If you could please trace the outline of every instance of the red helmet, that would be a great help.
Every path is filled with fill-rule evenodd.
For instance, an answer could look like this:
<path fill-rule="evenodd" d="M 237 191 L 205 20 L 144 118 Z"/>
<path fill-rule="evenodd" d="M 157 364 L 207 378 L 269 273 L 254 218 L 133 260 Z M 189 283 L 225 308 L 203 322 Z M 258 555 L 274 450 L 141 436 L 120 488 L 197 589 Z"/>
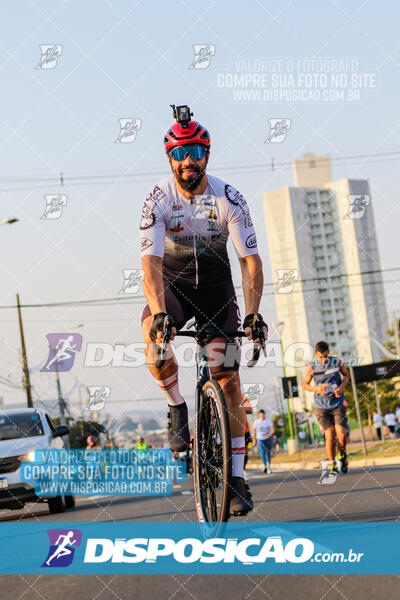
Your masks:
<path fill-rule="evenodd" d="M 210 136 L 206 128 L 196 121 L 189 121 L 187 127 L 183 128 L 179 122 L 174 123 L 165 134 L 164 139 L 164 144 L 167 154 L 172 148 L 188 144 L 201 144 L 207 147 L 210 147 Z"/>

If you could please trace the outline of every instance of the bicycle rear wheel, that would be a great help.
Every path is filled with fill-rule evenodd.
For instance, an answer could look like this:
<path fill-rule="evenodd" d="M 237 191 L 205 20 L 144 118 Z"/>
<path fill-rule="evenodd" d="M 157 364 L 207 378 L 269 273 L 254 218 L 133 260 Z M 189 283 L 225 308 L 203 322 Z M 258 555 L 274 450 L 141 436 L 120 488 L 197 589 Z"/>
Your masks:
<path fill-rule="evenodd" d="M 213 380 L 208 380 L 200 391 L 194 437 L 194 485 L 197 517 L 200 523 L 204 524 L 207 535 L 214 535 L 222 530 L 223 523 L 227 522 L 229 517 L 232 464 L 231 455 L 231 440 L 228 413 L 224 395 L 218 383 Z"/>

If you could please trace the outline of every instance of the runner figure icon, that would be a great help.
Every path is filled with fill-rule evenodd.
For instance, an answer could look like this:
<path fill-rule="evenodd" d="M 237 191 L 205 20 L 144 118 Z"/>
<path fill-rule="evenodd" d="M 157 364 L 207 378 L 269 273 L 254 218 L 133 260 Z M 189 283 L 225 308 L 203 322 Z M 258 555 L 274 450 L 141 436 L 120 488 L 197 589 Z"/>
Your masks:
<path fill-rule="evenodd" d="M 56 558 L 58 559 L 64 556 L 72 554 L 73 551 L 66 546 L 76 544 L 78 540 L 73 539 L 74 532 L 71 530 L 66 534 L 61 534 L 55 543 L 57 545 L 57 549 L 55 551 L 48 559 L 45 564 L 49 567 L 51 561 Z"/>
<path fill-rule="evenodd" d="M 60 362 L 71 359 L 70 351 L 74 354 L 77 348 L 75 344 L 70 345 L 73 339 L 73 335 L 69 335 L 66 339 L 60 339 L 58 343 L 55 348 L 56 352 L 53 358 L 47 363 L 46 369 L 49 370 L 52 364 Z"/>

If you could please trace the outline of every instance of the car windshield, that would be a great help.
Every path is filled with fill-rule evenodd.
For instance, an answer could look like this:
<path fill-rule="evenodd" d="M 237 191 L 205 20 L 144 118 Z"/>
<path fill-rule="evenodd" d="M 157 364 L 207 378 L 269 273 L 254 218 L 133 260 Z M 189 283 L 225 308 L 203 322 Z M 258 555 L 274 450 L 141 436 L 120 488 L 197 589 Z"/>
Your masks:
<path fill-rule="evenodd" d="M 40 417 L 37 413 L 10 413 L 8 414 L 0 414 L 0 441 L 43 435 L 44 433 Z"/>

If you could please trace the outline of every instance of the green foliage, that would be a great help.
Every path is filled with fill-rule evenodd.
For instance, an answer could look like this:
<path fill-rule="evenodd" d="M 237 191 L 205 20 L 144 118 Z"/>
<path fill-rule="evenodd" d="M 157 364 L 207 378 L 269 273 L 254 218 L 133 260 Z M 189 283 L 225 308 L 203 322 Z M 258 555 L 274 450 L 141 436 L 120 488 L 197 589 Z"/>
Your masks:
<path fill-rule="evenodd" d="M 289 429 L 288 420 L 287 414 L 285 413 L 283 419 L 284 417 L 284 425 L 282 426 L 278 425 L 278 421 L 282 420 L 282 415 L 280 414 L 275 414 L 272 418 L 275 433 L 277 437 L 277 439 L 279 439 L 287 437 Z"/>
<path fill-rule="evenodd" d="M 380 401 L 382 415 L 395 411 L 400 404 L 399 391 L 399 377 L 392 379 L 383 379 L 378 384 L 378 390 Z M 358 384 L 357 389 L 361 415 L 362 419 L 366 422 L 368 417 L 368 408 L 371 416 L 376 409 L 377 411 L 374 383 L 366 383 Z M 344 392 L 345 398 L 348 403 L 347 412 L 350 417 L 357 418 L 355 403 L 351 384 L 349 384 Z M 395 352 L 394 332 L 392 328 L 386 331 L 388 338 L 384 345 L 391 352 Z M 382 360 L 393 360 L 389 355 Z"/>

